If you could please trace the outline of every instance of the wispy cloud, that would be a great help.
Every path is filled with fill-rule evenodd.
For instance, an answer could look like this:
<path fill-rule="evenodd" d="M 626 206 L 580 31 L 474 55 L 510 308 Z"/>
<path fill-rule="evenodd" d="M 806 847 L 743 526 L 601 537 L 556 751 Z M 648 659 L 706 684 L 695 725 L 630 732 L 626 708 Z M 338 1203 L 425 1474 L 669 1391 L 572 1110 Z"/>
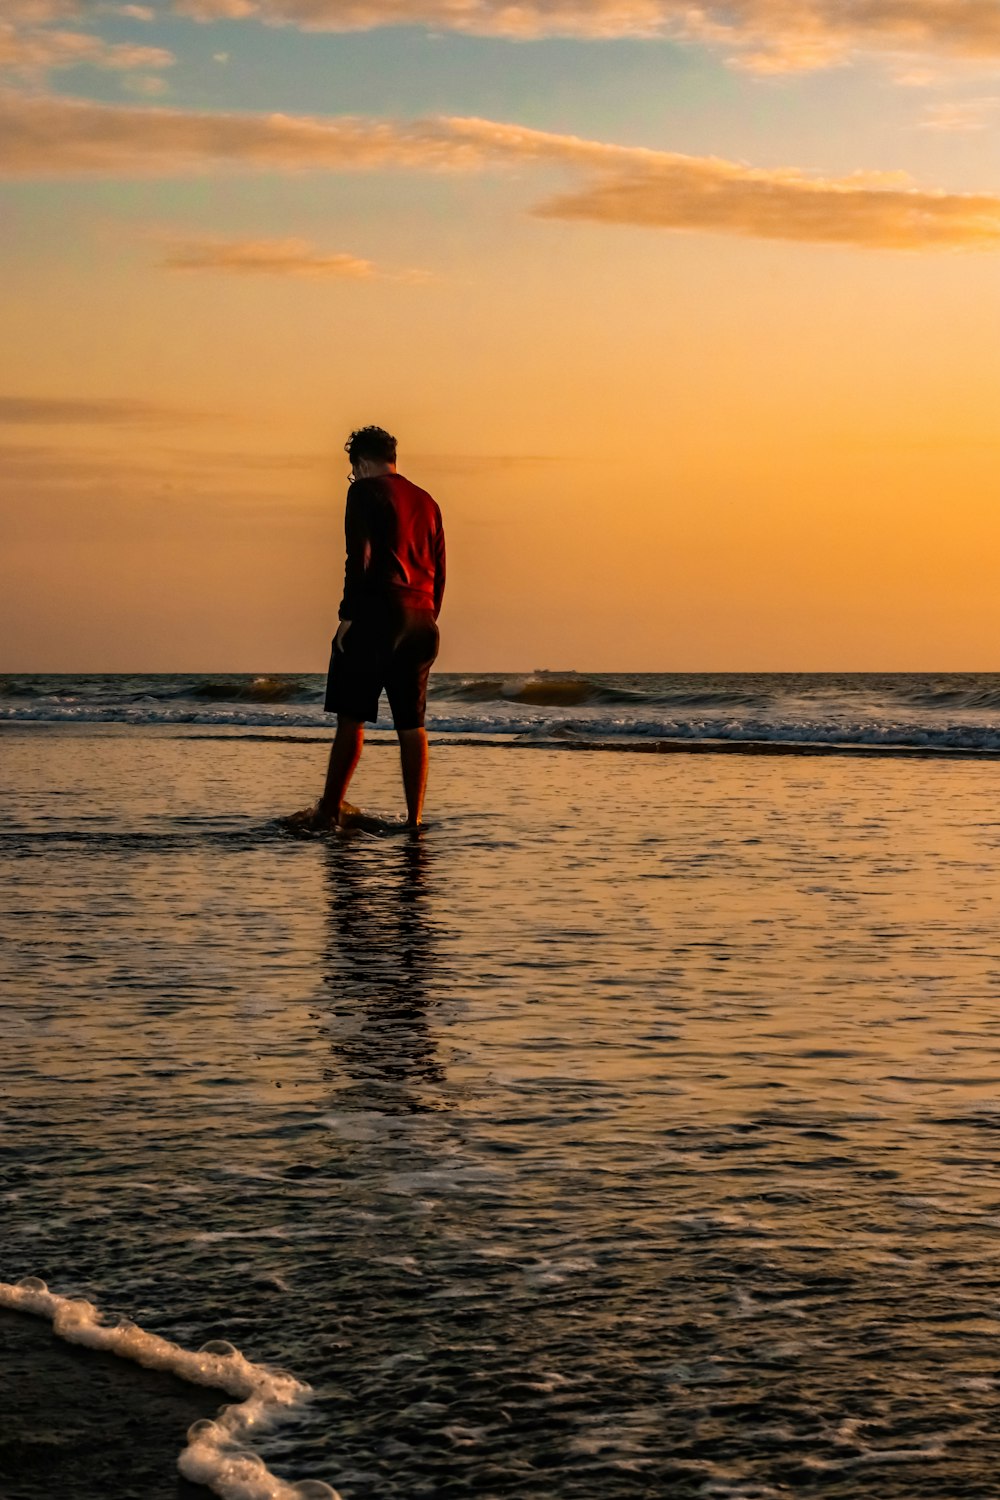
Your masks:
<path fill-rule="evenodd" d="M 0 426 L 170 426 L 216 421 L 220 415 L 195 408 L 179 408 L 126 398 L 45 397 L 0 395 Z"/>
<path fill-rule="evenodd" d="M 53 71 L 85 66 L 121 72 L 167 68 L 175 62 L 174 55 L 165 48 L 121 43 L 111 44 L 90 33 L 57 29 L 22 29 L 5 21 L 0 21 L 0 74 L 40 80 Z"/>
<path fill-rule="evenodd" d="M 168 505 L 197 516 L 200 525 L 212 512 L 220 516 L 278 514 L 287 519 L 292 510 L 316 510 L 328 497 L 330 485 L 329 463 L 325 469 L 311 456 L 198 452 L 146 445 L 124 448 L 121 443 L 83 445 L 68 441 L 47 444 L 7 443 L 0 437 L 0 555 L 9 559 L 9 543 L 28 534 L 34 551 L 47 522 L 60 544 L 76 533 L 91 546 L 96 535 L 114 536 Z"/>
<path fill-rule="evenodd" d="M 673 0 L 174 0 L 175 11 L 200 21 L 256 18 L 272 25 L 296 25 L 308 30 L 361 31 L 385 27 L 418 26 L 526 40 L 547 36 L 583 36 L 588 37 L 657 36 L 676 25 L 686 7 Z"/>
<path fill-rule="evenodd" d="M 123 88 L 127 92 L 140 97 L 149 98 L 158 98 L 170 93 L 169 83 L 161 75 L 139 74 L 130 74 L 126 75 L 123 81 Z"/>
<path fill-rule="evenodd" d="M 318 280 L 388 280 L 418 283 L 431 279 L 429 273 L 416 269 L 390 270 L 347 252 L 322 252 L 307 241 L 295 239 L 234 240 L 203 238 L 175 241 L 168 245 L 162 264 L 169 270 L 221 272 L 238 275 L 265 275 L 308 278 Z"/>
<path fill-rule="evenodd" d="M 219 165 L 281 171 L 315 169 L 375 168 L 388 164 L 400 166 L 461 165 L 462 150 L 444 134 L 435 145 L 430 133 L 408 132 L 391 123 L 344 117 L 321 119 L 277 114 L 221 113 L 106 105 L 54 96 L 43 97 L 0 91 L 0 174 L 5 176 L 86 175 L 175 176 L 207 171 Z"/>
<path fill-rule="evenodd" d="M 243 241 L 203 239 L 178 243 L 167 251 L 163 263 L 168 269 L 183 271 L 216 271 L 246 275 L 263 274 L 328 279 L 368 279 L 378 275 L 377 267 L 370 261 L 345 253 L 323 254 L 305 241 L 295 239 Z"/>
<path fill-rule="evenodd" d="M 4 0 L 4 20 L 13 25 L 44 25 L 63 20 L 77 18 L 81 11 L 80 0 Z"/>
<path fill-rule="evenodd" d="M 584 181 L 534 207 L 536 216 L 884 249 L 1000 245 L 1000 195 L 952 193 L 917 188 L 905 176 L 863 175 L 824 179 L 794 169 L 760 170 L 727 160 L 619 146 L 494 121 L 445 117 L 406 123 L 378 120 L 213 113 L 103 105 L 83 101 L 0 94 L 0 170 L 11 176 L 68 175 L 178 175 L 221 167 L 275 171 L 392 169 L 474 171 L 530 164 L 563 168 Z"/>
<path fill-rule="evenodd" d="M 893 81 L 902 87 L 916 89 L 927 89 L 935 86 L 940 80 L 938 68 L 917 65 L 903 61 L 895 69 L 893 73 Z"/>
<path fill-rule="evenodd" d="M 734 65 L 765 73 L 815 69 L 839 64 L 859 53 L 884 54 L 896 65 L 901 58 L 931 60 L 961 59 L 989 63 L 1000 59 L 1000 6 L 996 0 L 171 0 L 173 13 L 203 22 L 244 20 L 316 31 L 346 32 L 410 26 L 527 41 L 548 37 L 568 37 L 594 41 L 613 38 L 665 39 L 701 43 L 722 51 Z M 85 21 L 112 13 L 139 21 L 152 18 L 150 5 L 99 0 L 3 0 L 3 17 L 9 30 L 31 28 L 34 47 L 43 47 L 40 29 L 73 19 Z M 91 37 L 105 59 L 96 66 L 132 66 L 109 61 L 119 49 Z"/>
<path fill-rule="evenodd" d="M 993 124 L 1000 109 L 1000 96 L 990 96 L 969 100 L 937 103 L 928 107 L 924 118 L 920 123 L 922 128 L 937 131 L 963 133 L 982 131 Z"/>
<path fill-rule="evenodd" d="M 883 250 L 922 250 L 952 246 L 1000 246 L 1000 196 L 935 193 L 871 183 L 864 179 L 811 179 L 797 173 L 752 172 L 724 161 L 654 165 L 638 171 L 612 175 L 574 191 L 557 195 L 533 210 L 540 217 L 670 229 L 695 229 L 755 238 L 831 244 Z"/>
<path fill-rule="evenodd" d="M 131 505 L 144 495 L 166 498 L 188 505 L 209 499 L 227 501 L 260 498 L 273 507 L 278 493 L 285 513 L 290 500 L 309 498 L 319 501 L 345 487 L 343 453 L 207 450 L 144 442 L 140 446 L 95 441 L 90 433 L 83 444 L 72 434 L 57 434 L 53 441 L 31 442 L 0 436 L 0 498 L 8 494 L 21 503 L 27 498 L 98 496 L 102 509 L 117 497 Z M 407 472 L 430 477 L 481 476 L 576 462 L 576 458 L 511 454 L 427 454 L 406 453 Z"/>
<path fill-rule="evenodd" d="M 953 56 L 989 60 L 1000 56 L 1000 9 L 994 0 L 701 0 L 701 4 L 687 0 L 173 0 L 177 12 L 202 20 L 255 18 L 270 25 L 293 25 L 312 30 L 348 31 L 410 25 L 524 40 L 558 35 L 592 39 L 615 37 L 662 37 L 699 41 L 734 49 L 734 60 L 763 72 L 826 67 L 859 50 Z"/>
<path fill-rule="evenodd" d="M 174 54 L 162 46 L 106 41 L 95 30 L 81 29 L 107 15 L 144 22 L 153 20 L 153 10 L 142 4 L 115 4 L 106 0 L 27 0 L 2 0 L 0 11 L 0 77 L 19 84 L 40 85 L 52 72 L 87 67 L 124 74 L 126 86 L 139 93 L 163 92 L 166 86 L 154 74 L 175 64 Z M 68 30 L 65 22 L 78 22 L 77 26 Z"/>
<path fill-rule="evenodd" d="M 35 496 L 39 492 L 79 492 L 100 488 L 102 494 L 112 494 L 125 483 L 154 480 L 162 484 L 164 479 L 164 466 L 149 459 L 123 454 L 118 450 L 70 445 L 11 443 L 0 441 L 0 494 L 8 491 L 21 500 L 27 495 Z"/>

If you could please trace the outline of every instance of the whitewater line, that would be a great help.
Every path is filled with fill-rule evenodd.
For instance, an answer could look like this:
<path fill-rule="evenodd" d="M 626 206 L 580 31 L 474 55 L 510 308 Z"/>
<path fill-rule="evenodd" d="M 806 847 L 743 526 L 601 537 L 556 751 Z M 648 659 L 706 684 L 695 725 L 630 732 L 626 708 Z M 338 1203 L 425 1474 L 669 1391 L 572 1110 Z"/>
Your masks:
<path fill-rule="evenodd" d="M 341 1500 L 335 1491 L 322 1481 L 308 1480 L 290 1484 L 275 1476 L 248 1446 L 254 1432 L 270 1427 L 307 1401 L 311 1389 L 288 1374 L 249 1362 L 236 1348 L 223 1341 L 212 1341 L 196 1352 L 189 1351 L 124 1319 L 105 1326 L 95 1305 L 83 1299 L 67 1298 L 49 1292 L 44 1281 L 29 1276 L 14 1284 L 0 1282 L 0 1306 L 48 1319 L 56 1335 L 69 1342 L 114 1354 L 153 1369 L 166 1371 L 190 1383 L 216 1388 L 240 1399 L 238 1404 L 226 1406 L 214 1420 L 201 1419 L 188 1430 L 187 1445 L 178 1458 L 178 1469 L 187 1480 L 207 1486 L 224 1500 Z"/>

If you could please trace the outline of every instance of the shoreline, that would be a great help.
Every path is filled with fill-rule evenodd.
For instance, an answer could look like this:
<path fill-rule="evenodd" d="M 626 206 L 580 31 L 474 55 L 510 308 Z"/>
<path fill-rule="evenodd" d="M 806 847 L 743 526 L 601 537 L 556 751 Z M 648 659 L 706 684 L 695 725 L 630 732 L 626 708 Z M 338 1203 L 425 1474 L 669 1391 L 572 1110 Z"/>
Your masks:
<path fill-rule="evenodd" d="M 844 758 L 891 760 L 963 761 L 1000 762 L 1000 748 L 895 744 L 831 741 L 691 738 L 587 738 L 570 735 L 436 735 L 433 726 L 427 728 L 431 748 L 492 749 L 656 755 L 721 755 L 759 757 Z M 89 738 L 154 736 L 158 739 L 205 742 L 301 745 L 329 745 L 334 726 L 289 732 L 279 728 L 224 726 L 214 728 L 193 724 L 8 720 L 0 720 L 0 735 Z M 397 739 L 390 727 L 366 726 L 366 747 L 396 747 Z"/>
<path fill-rule="evenodd" d="M 887 759 L 1000 760 L 1000 750 L 972 749 L 951 747 L 891 746 L 835 743 L 719 740 L 701 740 L 597 741 L 545 738 L 480 739 L 464 738 L 431 739 L 430 748 L 502 748 L 507 749 L 649 754 L 718 754 L 760 756 L 838 756 Z M 295 744 L 327 743 L 329 735 L 300 736 L 251 734 L 245 735 L 197 734 L 183 737 L 187 739 L 212 740 L 236 738 L 260 742 Z M 395 739 L 366 740 L 366 744 L 383 744 L 395 747 Z"/>

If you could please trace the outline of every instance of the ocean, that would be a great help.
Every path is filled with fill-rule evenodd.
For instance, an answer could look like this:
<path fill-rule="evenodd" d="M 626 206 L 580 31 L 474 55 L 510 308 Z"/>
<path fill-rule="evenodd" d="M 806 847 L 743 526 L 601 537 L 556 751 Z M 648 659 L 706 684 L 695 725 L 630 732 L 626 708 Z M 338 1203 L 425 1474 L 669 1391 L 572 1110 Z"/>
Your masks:
<path fill-rule="evenodd" d="M 542 671 L 528 674 L 436 674 L 432 679 L 427 726 L 437 735 L 632 741 L 719 741 L 997 752 L 1000 748 L 1000 674 L 594 674 Z M 325 678 L 316 674 L 227 674 L 81 675 L 77 676 L 0 674 L 0 723 L 117 724 L 136 726 L 198 725 L 211 728 L 307 730 L 330 726 L 322 706 Z"/>
<path fill-rule="evenodd" d="M 162 1500 L 214 1492 L 238 1500 L 388 1500 L 462 1495 L 479 1500 L 708 1500 L 994 1498 L 1000 1411 L 1000 925 L 998 919 L 1000 676 L 644 676 L 538 673 L 520 677 L 440 675 L 433 683 L 428 827 L 405 832 L 391 734 L 371 737 L 351 797 L 387 819 L 378 829 L 293 838 L 281 818 L 317 796 L 329 735 L 317 676 L 7 677 L 0 684 L 0 1478 L 2 1500 Z"/>

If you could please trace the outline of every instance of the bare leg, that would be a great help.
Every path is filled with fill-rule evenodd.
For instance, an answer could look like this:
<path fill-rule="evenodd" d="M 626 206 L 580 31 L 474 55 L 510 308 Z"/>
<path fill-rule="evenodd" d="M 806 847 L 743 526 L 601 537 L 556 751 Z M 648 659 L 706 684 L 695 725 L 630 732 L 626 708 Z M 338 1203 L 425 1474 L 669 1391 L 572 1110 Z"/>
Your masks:
<path fill-rule="evenodd" d="M 338 822 L 341 808 L 348 787 L 361 755 L 364 737 L 364 724 L 338 715 L 336 735 L 332 744 L 324 791 L 316 809 L 316 825 L 321 826 L 333 826 Z"/>
<path fill-rule="evenodd" d="M 414 827 L 420 826 L 428 771 L 428 749 L 426 731 L 422 728 L 398 731 L 401 760 L 402 776 L 407 809 L 407 823 Z"/>

